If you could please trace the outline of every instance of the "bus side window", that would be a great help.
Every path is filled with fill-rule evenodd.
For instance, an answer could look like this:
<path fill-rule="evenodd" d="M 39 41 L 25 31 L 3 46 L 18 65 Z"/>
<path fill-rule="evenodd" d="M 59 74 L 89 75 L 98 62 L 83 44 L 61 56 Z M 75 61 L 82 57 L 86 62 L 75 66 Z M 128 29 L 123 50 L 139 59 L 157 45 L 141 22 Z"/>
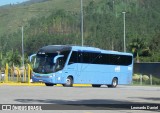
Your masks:
<path fill-rule="evenodd" d="M 77 53 L 76 51 L 73 51 L 70 58 L 68 65 L 72 64 L 77 63 L 77 58 L 78 60 Z"/>
<path fill-rule="evenodd" d="M 78 55 L 77 60 L 77 62 L 80 63 L 84 62 L 83 61 L 83 53 L 82 52 L 78 52 L 77 57 Z"/>

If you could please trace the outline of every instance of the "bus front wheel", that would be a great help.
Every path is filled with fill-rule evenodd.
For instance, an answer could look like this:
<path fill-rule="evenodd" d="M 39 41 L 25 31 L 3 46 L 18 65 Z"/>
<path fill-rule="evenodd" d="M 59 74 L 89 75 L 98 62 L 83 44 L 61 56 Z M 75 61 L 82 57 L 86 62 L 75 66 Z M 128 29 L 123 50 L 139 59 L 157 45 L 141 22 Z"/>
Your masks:
<path fill-rule="evenodd" d="M 49 83 L 45 83 L 46 86 L 54 86 L 56 84 Z"/>
<path fill-rule="evenodd" d="M 112 83 L 113 84 L 107 86 L 110 88 L 115 88 L 118 84 L 118 79 L 117 78 L 113 78 Z"/>
<path fill-rule="evenodd" d="M 69 87 L 73 87 L 73 78 L 69 76 L 68 78 L 67 76 L 66 82 L 67 83 L 62 86 Z"/>

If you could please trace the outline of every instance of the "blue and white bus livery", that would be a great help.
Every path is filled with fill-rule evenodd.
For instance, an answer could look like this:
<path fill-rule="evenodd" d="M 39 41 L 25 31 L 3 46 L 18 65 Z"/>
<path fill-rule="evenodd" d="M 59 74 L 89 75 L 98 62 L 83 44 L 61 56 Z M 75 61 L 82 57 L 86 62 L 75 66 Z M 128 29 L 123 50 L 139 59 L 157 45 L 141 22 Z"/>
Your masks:
<path fill-rule="evenodd" d="M 63 45 L 51 45 L 40 48 L 36 55 L 35 56 L 32 77 L 33 82 L 43 82 L 48 86 L 52 86 L 56 84 L 62 84 L 63 86 L 72 87 L 74 83 L 75 84 L 92 84 L 93 87 L 99 87 L 102 85 L 106 85 L 109 87 L 115 87 L 119 84 L 129 84 L 132 82 L 133 64 L 133 54 L 121 52 L 104 50 L 98 48 L 90 47 L 71 46 Z M 33 54 L 31 58 L 33 60 Z"/>

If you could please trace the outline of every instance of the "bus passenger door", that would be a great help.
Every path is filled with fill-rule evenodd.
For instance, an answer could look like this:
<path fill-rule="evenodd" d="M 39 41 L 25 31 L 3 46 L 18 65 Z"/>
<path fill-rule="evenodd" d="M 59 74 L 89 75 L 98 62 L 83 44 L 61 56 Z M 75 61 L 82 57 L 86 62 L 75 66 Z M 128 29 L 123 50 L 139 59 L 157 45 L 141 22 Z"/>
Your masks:
<path fill-rule="evenodd" d="M 79 80 L 81 73 L 80 68 L 81 70 L 80 65 L 80 52 L 78 51 L 72 51 L 70 58 L 68 62 L 68 64 L 66 68 L 66 72 L 68 72 L 65 74 L 73 76 L 74 79 L 74 83 L 79 83 L 80 80 Z"/>
<path fill-rule="evenodd" d="M 63 75 L 64 73 L 63 69 L 64 69 L 65 62 L 64 61 L 64 57 L 62 55 L 58 55 L 60 56 L 56 58 L 58 59 L 54 59 L 55 67 L 55 75 L 56 75 L 55 79 L 56 83 L 63 83 L 64 79 Z"/>

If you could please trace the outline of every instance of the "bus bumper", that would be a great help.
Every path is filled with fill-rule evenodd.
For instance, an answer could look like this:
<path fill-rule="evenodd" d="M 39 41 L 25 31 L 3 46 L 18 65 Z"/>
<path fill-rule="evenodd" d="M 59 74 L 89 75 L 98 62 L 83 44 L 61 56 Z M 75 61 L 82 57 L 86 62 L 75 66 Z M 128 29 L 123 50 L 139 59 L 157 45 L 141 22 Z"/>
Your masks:
<path fill-rule="evenodd" d="M 39 76 L 35 74 L 36 75 L 32 76 L 32 80 L 33 82 L 37 82 L 50 83 L 55 83 L 55 77 L 54 77 L 51 75 L 43 76 Z"/>

